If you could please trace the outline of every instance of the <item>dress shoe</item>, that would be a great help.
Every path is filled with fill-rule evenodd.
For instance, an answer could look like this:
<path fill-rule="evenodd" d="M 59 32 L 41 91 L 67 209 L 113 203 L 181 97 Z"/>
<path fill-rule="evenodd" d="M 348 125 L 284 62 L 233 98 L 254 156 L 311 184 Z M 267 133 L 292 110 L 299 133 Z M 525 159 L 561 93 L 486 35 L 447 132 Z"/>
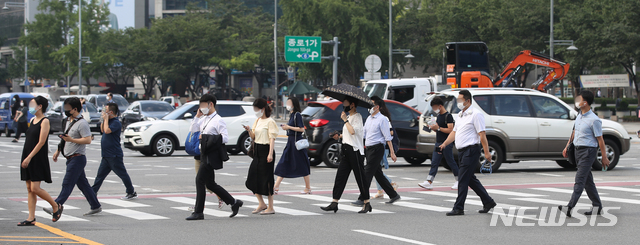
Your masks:
<path fill-rule="evenodd" d="M 453 210 L 447 213 L 446 212 L 446 216 L 453 216 L 464 215 L 464 211 L 462 210 L 457 210 L 453 209 Z"/>
<path fill-rule="evenodd" d="M 572 209 L 571 207 L 565 206 L 560 205 L 559 207 L 558 205 L 558 209 L 561 211 L 567 211 L 565 212 L 567 217 L 572 217 L 571 213 Z"/>
<path fill-rule="evenodd" d="M 203 213 L 195 213 L 195 212 L 190 215 L 192 216 L 187 217 L 186 220 L 203 220 L 204 218 L 204 217 Z"/>
<path fill-rule="evenodd" d="M 397 197 L 392 198 L 387 202 L 384 203 L 386 204 L 392 204 L 397 201 L 401 199 L 400 195 L 395 196 Z"/>
<path fill-rule="evenodd" d="M 363 213 L 372 212 L 372 207 L 368 201 L 366 204 L 365 202 L 363 209 L 357 213 Z"/>
<path fill-rule="evenodd" d="M 327 211 L 334 211 L 335 214 L 338 210 L 338 203 L 336 202 L 331 202 L 331 204 L 326 207 L 321 207 L 322 210 Z"/>
<path fill-rule="evenodd" d="M 231 206 L 232 214 L 228 217 L 232 218 L 236 216 L 238 214 L 239 208 L 243 206 L 243 201 L 239 200 L 236 199 L 235 203 Z"/>
<path fill-rule="evenodd" d="M 361 207 L 365 205 L 364 201 L 362 200 L 357 199 L 359 200 L 356 201 L 351 203 L 351 205 Z"/>
<path fill-rule="evenodd" d="M 593 213 L 594 208 L 596 208 L 596 207 L 594 207 L 589 211 L 584 212 L 585 215 L 592 215 Z M 603 206 L 598 206 L 600 207 L 597 207 L 597 211 L 596 213 L 597 215 L 601 215 L 602 207 Z"/>
<path fill-rule="evenodd" d="M 486 206 L 483 206 L 483 209 L 477 211 L 480 213 L 487 213 L 497 205 L 494 201 L 493 203 Z"/>

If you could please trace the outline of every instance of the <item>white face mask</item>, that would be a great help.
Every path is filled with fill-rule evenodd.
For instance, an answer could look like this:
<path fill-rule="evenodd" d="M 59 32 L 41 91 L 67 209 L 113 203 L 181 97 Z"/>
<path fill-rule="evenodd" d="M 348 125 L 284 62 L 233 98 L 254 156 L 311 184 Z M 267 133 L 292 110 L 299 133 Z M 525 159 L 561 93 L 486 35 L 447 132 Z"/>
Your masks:
<path fill-rule="evenodd" d="M 24 102 L 21 101 L 20 104 L 20 106 L 24 106 Z"/>
<path fill-rule="evenodd" d="M 437 109 L 435 110 L 434 111 L 435 114 L 440 114 L 440 109 Z"/>
<path fill-rule="evenodd" d="M 260 118 L 264 115 L 263 114 L 262 110 L 257 111 L 255 113 L 256 117 Z"/>
<path fill-rule="evenodd" d="M 288 105 L 286 105 L 286 109 L 287 111 L 291 111 L 292 110 L 292 106 Z"/>
<path fill-rule="evenodd" d="M 206 108 L 200 108 L 201 112 L 206 115 L 210 114 L 209 113 L 209 108 L 208 107 Z"/>
<path fill-rule="evenodd" d="M 372 116 L 376 111 L 375 108 L 370 108 L 369 111 L 369 112 Z"/>
<path fill-rule="evenodd" d="M 580 107 L 581 102 L 575 102 L 575 107 L 579 109 L 581 109 L 581 105 Z"/>
<path fill-rule="evenodd" d="M 464 102 L 459 102 L 458 101 L 457 106 L 460 110 L 464 110 L 465 108 Z"/>

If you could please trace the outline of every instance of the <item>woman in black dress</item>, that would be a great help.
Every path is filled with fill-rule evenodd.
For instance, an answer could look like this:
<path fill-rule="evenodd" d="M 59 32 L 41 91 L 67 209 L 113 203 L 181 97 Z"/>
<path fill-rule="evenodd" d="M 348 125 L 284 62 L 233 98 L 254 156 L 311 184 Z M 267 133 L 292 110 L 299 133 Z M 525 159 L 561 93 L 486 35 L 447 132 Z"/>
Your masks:
<path fill-rule="evenodd" d="M 32 120 L 31 125 L 27 130 L 21 160 L 21 180 L 26 181 L 28 193 L 28 208 L 29 212 L 27 220 L 18 224 L 18 226 L 31 226 L 35 225 L 35 213 L 37 197 L 39 197 L 51 204 L 53 211 L 53 217 L 52 221 L 55 222 L 60 218 L 62 211 L 60 207 L 48 193 L 40 187 L 41 180 L 52 184 L 51 174 L 48 157 L 48 138 L 50 127 L 50 123 L 48 119 L 44 117 L 43 110 L 47 108 L 49 102 L 44 97 L 39 96 L 29 102 L 29 111 L 36 116 Z"/>
<path fill-rule="evenodd" d="M 303 177 L 305 182 L 305 189 L 299 194 L 311 194 L 310 179 L 310 165 L 308 155 L 306 149 L 298 150 L 295 145 L 297 141 L 303 138 L 304 127 L 301 114 L 300 113 L 301 111 L 298 99 L 290 96 L 286 103 L 286 109 L 291 112 L 289 123 L 281 125 L 282 129 L 287 131 L 288 140 L 279 162 L 275 169 L 275 175 L 278 176 L 274 188 L 274 194 L 278 193 L 280 184 L 284 178 L 296 178 Z"/>

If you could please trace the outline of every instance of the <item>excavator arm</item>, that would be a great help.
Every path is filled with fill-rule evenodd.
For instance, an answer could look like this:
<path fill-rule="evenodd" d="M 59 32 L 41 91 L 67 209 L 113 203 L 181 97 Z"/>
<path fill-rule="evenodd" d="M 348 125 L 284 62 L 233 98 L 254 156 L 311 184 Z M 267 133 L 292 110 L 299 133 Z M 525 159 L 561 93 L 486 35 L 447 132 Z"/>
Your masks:
<path fill-rule="evenodd" d="M 504 69 L 493 82 L 493 87 L 505 87 L 515 83 L 516 76 L 523 69 L 525 64 L 533 64 L 546 67 L 551 68 L 544 76 L 533 84 L 531 88 L 541 91 L 545 91 L 556 83 L 565 77 L 568 72 L 570 65 L 567 63 L 553 59 L 545 55 L 533 52 L 529 50 L 524 50 L 514 57 L 514 58 Z"/>

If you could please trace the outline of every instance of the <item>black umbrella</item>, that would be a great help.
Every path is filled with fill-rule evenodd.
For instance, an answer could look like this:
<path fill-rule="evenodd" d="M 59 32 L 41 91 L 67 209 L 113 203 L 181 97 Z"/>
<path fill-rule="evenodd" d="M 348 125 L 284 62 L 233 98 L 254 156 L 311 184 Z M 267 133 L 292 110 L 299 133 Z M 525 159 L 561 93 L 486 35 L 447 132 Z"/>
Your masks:
<path fill-rule="evenodd" d="M 342 83 L 325 89 L 322 93 L 323 94 L 338 100 L 343 101 L 348 97 L 352 97 L 360 101 L 359 106 L 367 108 L 370 108 L 374 106 L 374 103 L 364 91 L 352 85 Z"/>

